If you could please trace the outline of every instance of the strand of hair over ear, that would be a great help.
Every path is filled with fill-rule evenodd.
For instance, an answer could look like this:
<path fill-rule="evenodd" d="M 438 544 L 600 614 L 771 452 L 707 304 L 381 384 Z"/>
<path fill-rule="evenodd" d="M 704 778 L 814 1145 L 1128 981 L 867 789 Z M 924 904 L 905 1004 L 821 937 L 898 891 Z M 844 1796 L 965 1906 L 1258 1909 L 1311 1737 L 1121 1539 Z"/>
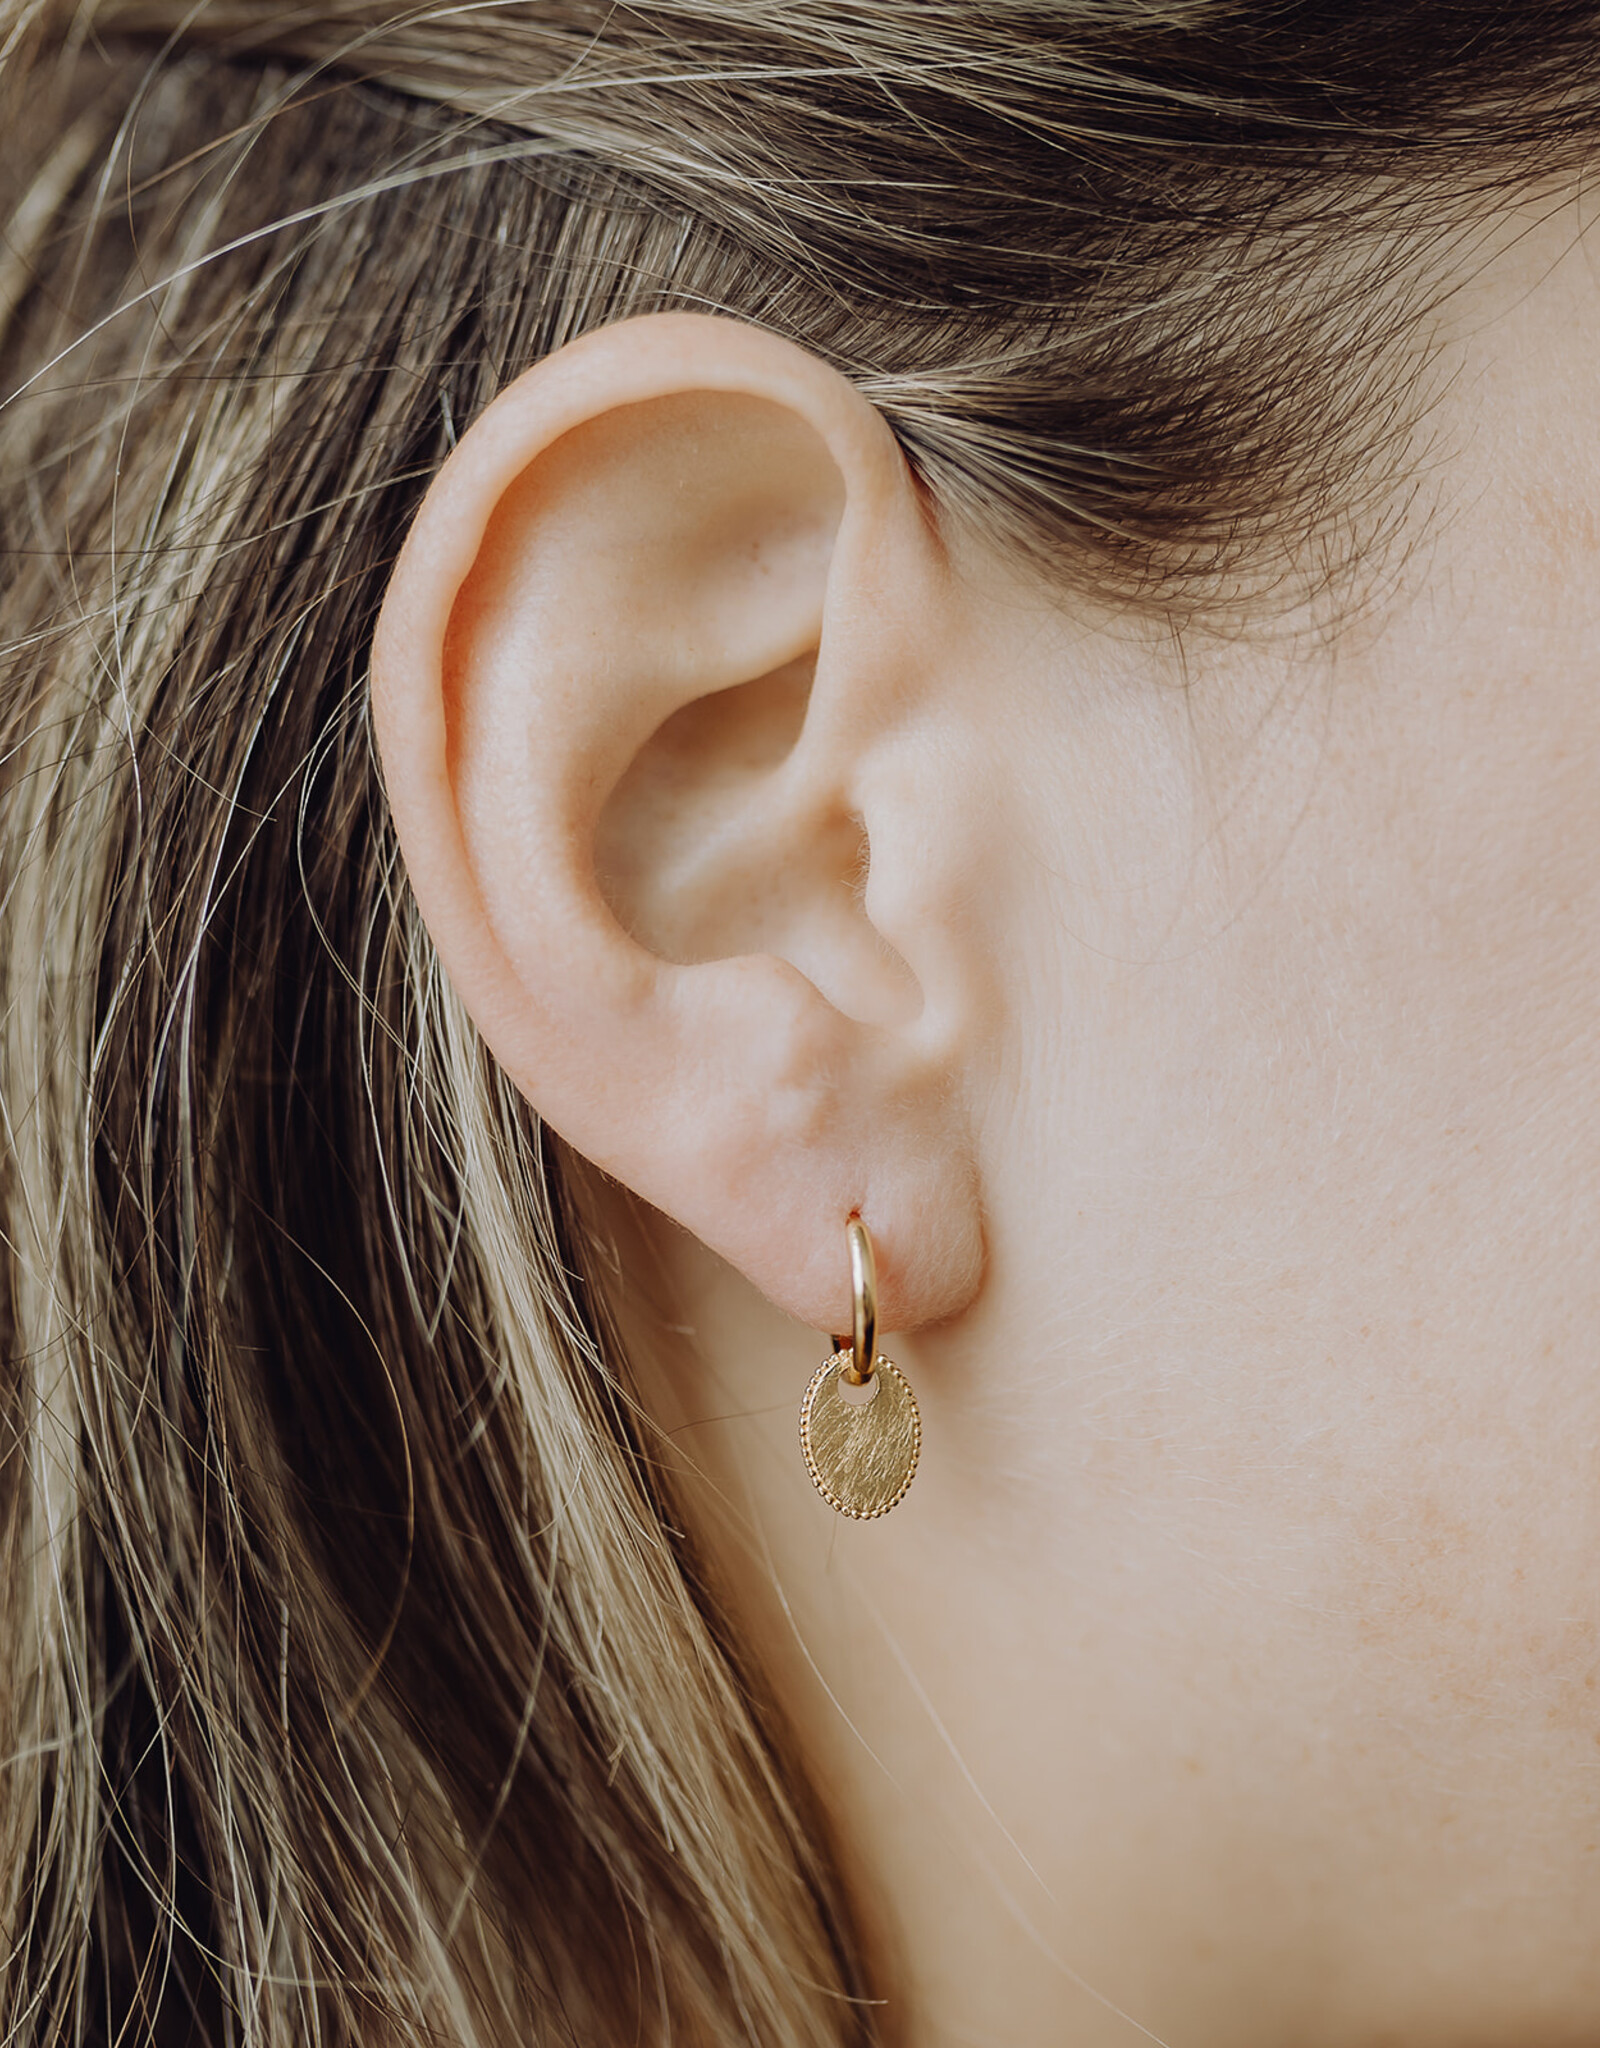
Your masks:
<path fill-rule="evenodd" d="M 619 9 L 578 0 L 519 0 L 398 8 L 379 0 L 287 9 L 252 0 L 104 0 L 74 7 L 12 3 L 10 36 L 51 23 L 69 46 L 93 37 L 289 65 L 279 95 L 321 93 L 348 76 L 438 109 L 434 127 L 414 118 L 404 159 L 378 173 L 433 183 L 471 169 L 462 141 L 526 156 L 523 169 L 596 226 L 641 209 L 678 222 L 676 256 L 596 293 L 599 250 L 570 284 L 610 315 L 683 303 L 764 321 L 835 362 L 881 406 L 946 512 L 1118 596 L 1231 616 L 1242 600 L 1289 603 L 1378 559 L 1425 454 L 1429 319 L 1494 206 L 1583 158 L 1595 128 L 1591 5 L 1436 7 L 1414 0 L 1364 10 L 1359 34 L 1342 8 L 1270 7 L 1247 26 L 1231 0 L 1160 13 L 1120 0 L 997 5 L 671 0 Z M 370 174 L 317 204 L 361 206 L 378 190 Z M 554 292 L 549 331 L 571 338 L 573 291 Z M 323 216 L 291 209 L 257 232 L 288 235 Z"/>

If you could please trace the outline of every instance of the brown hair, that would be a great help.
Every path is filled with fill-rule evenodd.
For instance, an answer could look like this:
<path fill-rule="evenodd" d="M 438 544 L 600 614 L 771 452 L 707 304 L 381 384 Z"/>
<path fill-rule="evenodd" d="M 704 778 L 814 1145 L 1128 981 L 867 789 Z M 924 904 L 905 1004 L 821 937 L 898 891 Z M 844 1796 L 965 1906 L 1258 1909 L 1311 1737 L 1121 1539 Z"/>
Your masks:
<path fill-rule="evenodd" d="M 1572 171 L 1595 133 L 1599 7 L 1067 0 L 974 7 L 935 0 L 519 0 L 398 9 L 375 0 L 107 0 L 0 7 L 0 122 L 15 188 L 0 290 L 4 694 L 0 694 L 0 1320 L 4 1414 L 0 1842 L 6 2041 L 847 2043 L 880 2028 L 818 1807 L 786 1757 L 781 1719 L 724 1626 L 605 1321 L 603 1252 L 584 1231 L 562 1154 L 476 1042 L 407 896 L 368 735 L 363 667 L 388 562 L 454 435 L 512 374 L 599 322 L 673 305 L 737 313 L 820 350 L 890 418 L 942 519 L 971 519 L 1105 593 L 1181 606 L 1338 558 L 1380 518 L 1411 428 L 1440 249 L 1496 196 Z"/>

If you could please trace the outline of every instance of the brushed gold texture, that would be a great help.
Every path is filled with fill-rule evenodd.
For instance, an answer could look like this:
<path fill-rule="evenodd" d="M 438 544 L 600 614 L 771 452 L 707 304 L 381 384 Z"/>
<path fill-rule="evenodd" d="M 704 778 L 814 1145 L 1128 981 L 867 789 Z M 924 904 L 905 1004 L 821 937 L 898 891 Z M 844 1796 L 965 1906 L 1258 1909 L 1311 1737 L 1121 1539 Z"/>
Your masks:
<path fill-rule="evenodd" d="M 869 1377 L 877 1392 L 864 1401 L 847 1401 L 841 1389 L 855 1369 L 854 1352 L 840 1349 L 822 1363 L 809 1384 L 800 1411 L 800 1438 L 807 1469 L 817 1489 L 836 1511 L 852 1519 L 871 1519 L 886 1513 L 903 1499 L 915 1474 L 921 1446 L 920 1412 L 909 1382 L 894 1363 L 879 1353 Z"/>

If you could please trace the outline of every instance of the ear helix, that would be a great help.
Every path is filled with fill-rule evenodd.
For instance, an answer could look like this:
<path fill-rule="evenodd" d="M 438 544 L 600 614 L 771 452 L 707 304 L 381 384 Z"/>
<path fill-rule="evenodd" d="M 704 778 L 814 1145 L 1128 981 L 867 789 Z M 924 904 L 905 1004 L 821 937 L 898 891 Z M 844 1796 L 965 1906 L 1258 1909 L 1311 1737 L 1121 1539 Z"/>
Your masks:
<path fill-rule="evenodd" d="M 853 1322 L 851 1343 L 834 1337 L 835 1353 L 823 1362 L 808 1385 L 800 1410 L 800 1439 L 807 1470 L 818 1491 L 838 1513 L 853 1519 L 870 1519 L 885 1514 L 903 1499 L 915 1476 L 921 1445 L 920 1410 L 908 1381 L 895 1363 L 876 1351 L 877 1301 L 875 1258 L 870 1233 L 857 1213 L 845 1224 L 852 1279 Z"/>

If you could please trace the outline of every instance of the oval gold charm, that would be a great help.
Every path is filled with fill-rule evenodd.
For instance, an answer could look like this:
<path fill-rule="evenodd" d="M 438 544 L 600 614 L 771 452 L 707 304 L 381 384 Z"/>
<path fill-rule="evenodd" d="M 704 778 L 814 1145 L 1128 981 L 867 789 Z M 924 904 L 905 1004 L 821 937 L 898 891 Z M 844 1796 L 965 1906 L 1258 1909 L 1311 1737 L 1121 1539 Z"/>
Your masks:
<path fill-rule="evenodd" d="M 853 1361 L 848 1349 L 827 1358 L 810 1381 L 800 1411 L 801 1444 L 809 1474 L 820 1493 L 837 1512 L 854 1519 L 868 1519 L 887 1513 L 905 1496 L 915 1474 L 921 1446 L 920 1413 L 909 1382 L 891 1361 L 879 1354 L 868 1387 L 875 1389 L 867 1399 L 848 1399 L 839 1371 Z"/>

